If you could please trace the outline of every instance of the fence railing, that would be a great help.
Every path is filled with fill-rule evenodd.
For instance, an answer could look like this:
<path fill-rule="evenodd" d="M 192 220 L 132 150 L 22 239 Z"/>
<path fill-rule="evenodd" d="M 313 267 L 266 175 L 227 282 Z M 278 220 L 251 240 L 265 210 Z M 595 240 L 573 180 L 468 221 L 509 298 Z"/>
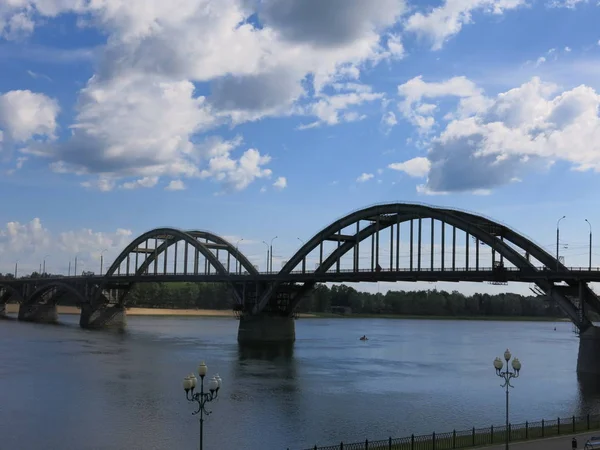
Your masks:
<path fill-rule="evenodd" d="M 342 442 L 335 445 L 311 447 L 305 450 L 442 450 L 472 448 L 494 444 L 501 444 L 505 442 L 507 431 L 510 442 L 522 441 L 582 432 L 600 429 L 600 415 L 589 415 L 583 416 L 574 416 L 567 418 L 559 418 L 552 420 L 542 420 L 538 422 L 528 422 L 517 424 L 509 424 L 508 431 L 506 425 L 498 426 L 492 426 L 485 428 L 474 428 L 467 430 L 455 430 L 444 433 L 435 433 L 424 435 L 413 435 L 406 437 L 372 441 L 366 440 L 362 442 L 346 443 Z"/>

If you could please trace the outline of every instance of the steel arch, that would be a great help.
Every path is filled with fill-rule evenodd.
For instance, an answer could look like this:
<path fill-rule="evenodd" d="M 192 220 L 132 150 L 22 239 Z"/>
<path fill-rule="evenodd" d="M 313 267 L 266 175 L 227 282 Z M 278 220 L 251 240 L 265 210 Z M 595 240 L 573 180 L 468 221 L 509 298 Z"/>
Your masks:
<path fill-rule="evenodd" d="M 51 281 L 40 286 L 34 291 L 24 303 L 27 305 L 35 304 L 37 299 L 52 288 L 59 288 L 69 292 L 76 296 L 80 301 L 82 303 L 88 303 L 88 301 L 76 288 L 69 284 L 63 282 L 55 281 Z"/>
<path fill-rule="evenodd" d="M 111 265 L 107 271 L 104 279 L 106 280 L 117 271 L 120 266 L 134 250 L 142 243 L 157 236 L 171 236 L 167 239 L 164 239 L 160 246 L 146 258 L 139 268 L 136 268 L 136 274 L 142 274 L 157 257 L 165 251 L 172 245 L 179 241 L 183 241 L 189 244 L 199 251 L 210 263 L 220 275 L 229 273 L 219 260 L 206 245 L 199 240 L 203 238 L 208 239 L 215 243 L 225 245 L 228 252 L 233 255 L 248 272 L 252 274 L 257 274 L 258 272 L 244 255 L 233 247 L 233 245 L 224 239 L 209 232 L 197 230 L 184 231 L 173 228 L 158 228 L 149 231 L 139 236 L 130 243 L 119 255 Z M 241 304 L 242 300 L 239 293 L 232 282 L 228 282 L 231 288 L 232 286 L 237 302 Z"/>
<path fill-rule="evenodd" d="M 502 232 L 502 237 L 528 253 L 546 266 L 556 265 L 556 259 L 528 239 L 506 226 L 477 215 L 460 211 L 417 204 L 403 203 L 394 203 L 369 207 L 349 214 L 326 227 L 303 245 L 281 270 L 279 274 L 288 274 L 322 243 L 345 228 L 362 220 L 371 220 L 375 217 L 380 218 L 379 224 L 374 223 L 359 231 L 355 240 L 345 242 L 336 249 L 324 260 L 315 273 L 325 272 L 359 242 L 395 224 L 418 218 L 431 218 L 455 227 L 473 236 L 493 249 L 521 270 L 538 271 L 536 267 L 526 258 L 509 245 L 481 227 L 477 221 Z M 559 303 L 572 320 L 584 329 L 592 324 L 586 317 L 579 318 L 575 307 L 565 296 Z M 277 282 L 268 289 L 254 309 L 255 314 L 264 308 L 271 297 L 281 283 Z M 552 283 L 541 281 L 536 284 L 547 293 L 557 298 L 563 294 L 554 291 Z M 292 309 L 301 300 L 301 296 L 314 286 L 315 282 L 307 282 L 303 287 L 292 304 Z M 593 298 L 597 299 L 591 290 L 586 286 Z M 561 264 L 561 270 L 568 270 Z"/>
<path fill-rule="evenodd" d="M 231 243 L 225 239 L 219 236 L 214 234 L 207 231 L 199 230 L 190 230 L 186 232 L 195 238 L 206 239 L 212 242 L 218 244 L 226 246 L 226 250 L 234 257 L 249 274 L 256 275 L 259 273 L 258 271 L 242 252 L 241 252 Z"/>
<path fill-rule="evenodd" d="M 185 232 L 174 228 L 156 228 L 145 233 L 139 236 L 130 243 L 117 257 L 107 271 L 105 276 L 109 277 L 115 273 L 122 263 L 126 260 L 128 255 L 143 242 L 161 235 L 168 235 L 177 238 L 173 241 L 185 241 L 197 249 L 211 264 L 219 273 L 224 274 L 226 271 L 222 264 L 218 261 L 213 253 L 202 243 Z M 156 253 L 158 254 L 158 248 Z"/>

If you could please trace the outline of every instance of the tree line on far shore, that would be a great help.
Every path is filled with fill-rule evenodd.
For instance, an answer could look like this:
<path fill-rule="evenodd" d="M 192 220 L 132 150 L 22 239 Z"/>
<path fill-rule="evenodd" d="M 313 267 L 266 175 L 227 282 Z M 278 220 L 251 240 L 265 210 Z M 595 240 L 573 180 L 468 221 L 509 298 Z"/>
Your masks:
<path fill-rule="evenodd" d="M 297 309 L 300 312 L 328 312 L 345 310 L 354 314 L 383 314 L 421 316 L 483 316 L 514 317 L 520 316 L 561 318 L 565 316 L 556 303 L 543 296 L 525 296 L 513 293 L 465 295 L 457 291 L 449 292 L 435 289 L 412 291 L 389 291 L 384 294 L 361 292 L 353 288 L 342 284 L 329 287 L 320 283 L 308 296 L 301 301 Z M 183 309 L 211 309 L 224 310 L 234 308 L 233 299 L 226 283 L 141 283 L 134 286 L 127 297 L 128 307 L 168 308 Z M 0 280 L 14 278 L 10 274 L 0 275 Z"/>

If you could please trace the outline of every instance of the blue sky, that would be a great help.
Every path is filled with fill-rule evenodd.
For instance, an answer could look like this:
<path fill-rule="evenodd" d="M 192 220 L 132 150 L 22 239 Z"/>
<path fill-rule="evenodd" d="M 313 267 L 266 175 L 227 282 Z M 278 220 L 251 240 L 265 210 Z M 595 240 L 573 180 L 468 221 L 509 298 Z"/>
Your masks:
<path fill-rule="evenodd" d="M 259 265 L 264 265 L 264 243 L 277 235 L 274 268 L 293 254 L 300 242 L 345 213 L 375 203 L 394 201 L 419 202 L 456 207 L 488 215 L 510 225 L 554 251 L 556 219 L 568 215 L 561 225 L 567 265 L 587 264 L 588 219 L 600 231 L 597 193 L 600 186 L 600 30 L 600 7 L 593 1 L 463 0 L 425 3 L 394 0 L 319 1 L 265 0 L 106 0 L 102 2 L 67 0 L 14 0 L 0 4 L 0 235 L 0 272 L 12 271 L 17 260 L 24 271 L 36 269 L 46 254 L 48 270 L 63 273 L 75 255 L 93 271 L 102 249 L 110 260 L 136 235 L 157 226 L 207 229 L 234 240 L 245 239 L 239 247 Z M 464 291 L 501 289 L 487 286 L 438 285 Z M 593 252 L 600 266 L 600 234 Z"/>

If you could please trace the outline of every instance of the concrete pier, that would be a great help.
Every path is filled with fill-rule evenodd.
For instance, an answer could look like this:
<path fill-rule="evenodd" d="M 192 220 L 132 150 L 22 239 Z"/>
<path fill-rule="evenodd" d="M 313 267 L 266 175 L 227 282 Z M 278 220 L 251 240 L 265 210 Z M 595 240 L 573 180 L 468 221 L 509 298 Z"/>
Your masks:
<path fill-rule="evenodd" d="M 22 303 L 19 308 L 18 319 L 22 321 L 26 321 L 40 323 L 58 323 L 58 312 L 55 304 L 28 304 Z"/>
<path fill-rule="evenodd" d="M 126 311 L 124 307 L 119 305 L 104 305 L 95 308 L 88 304 L 82 305 L 80 320 L 80 327 L 84 328 L 93 329 L 109 328 L 122 329 L 126 327 Z"/>
<path fill-rule="evenodd" d="M 0 306 L 0 318 L 6 317 L 6 305 L 5 303 L 1 303 Z"/>
<path fill-rule="evenodd" d="M 256 315 L 249 315 L 240 317 L 238 332 L 238 343 L 248 344 L 274 342 L 295 342 L 295 323 L 293 317 L 278 316 L 265 314 L 260 314 Z"/>
<path fill-rule="evenodd" d="M 577 366 L 577 372 L 600 375 L 600 327 L 591 327 L 580 335 L 580 339 Z"/>

